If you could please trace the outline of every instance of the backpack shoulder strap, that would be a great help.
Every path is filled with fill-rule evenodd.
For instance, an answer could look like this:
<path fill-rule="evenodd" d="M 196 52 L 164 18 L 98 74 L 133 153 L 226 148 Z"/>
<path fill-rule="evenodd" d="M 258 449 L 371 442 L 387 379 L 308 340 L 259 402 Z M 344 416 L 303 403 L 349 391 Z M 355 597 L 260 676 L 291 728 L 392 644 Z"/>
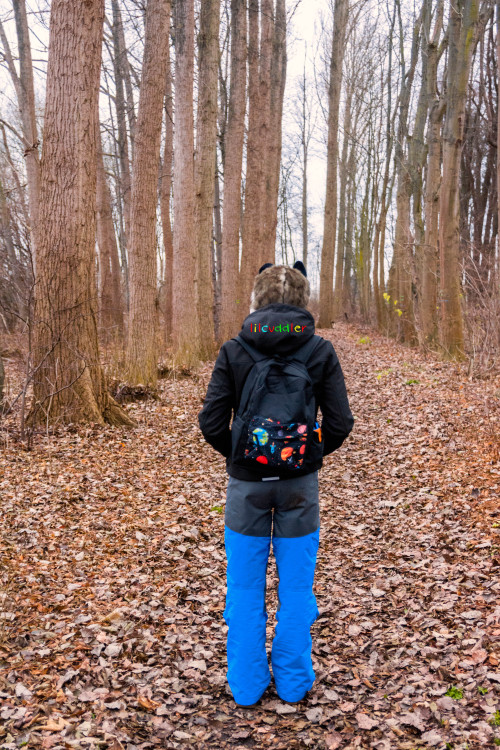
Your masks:
<path fill-rule="evenodd" d="M 291 359 L 299 362 L 305 365 L 313 353 L 320 344 L 323 339 L 318 335 L 314 335 L 301 347 L 295 351 Z"/>
<path fill-rule="evenodd" d="M 253 364 L 245 380 L 236 412 L 236 414 L 240 415 L 244 414 L 247 410 L 254 394 L 257 382 L 262 375 L 262 371 L 267 369 L 272 362 L 272 359 L 258 351 L 256 348 L 249 344 L 239 335 L 233 338 L 250 356 L 253 360 Z"/>
<path fill-rule="evenodd" d="M 252 358 L 256 362 L 262 361 L 270 358 L 261 352 L 251 345 L 249 344 L 238 334 L 234 339 L 236 341 L 243 347 Z"/>

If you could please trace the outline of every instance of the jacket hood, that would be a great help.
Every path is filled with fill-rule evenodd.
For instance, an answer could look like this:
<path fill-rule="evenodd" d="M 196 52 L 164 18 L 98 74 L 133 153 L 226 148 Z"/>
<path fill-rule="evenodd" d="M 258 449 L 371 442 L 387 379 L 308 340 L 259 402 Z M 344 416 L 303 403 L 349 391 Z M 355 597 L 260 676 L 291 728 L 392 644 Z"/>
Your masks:
<path fill-rule="evenodd" d="M 315 323 L 312 314 L 303 308 L 281 303 L 273 303 L 254 311 L 244 320 L 240 335 L 245 341 L 265 354 L 279 354 L 286 356 L 297 350 L 315 334 Z"/>

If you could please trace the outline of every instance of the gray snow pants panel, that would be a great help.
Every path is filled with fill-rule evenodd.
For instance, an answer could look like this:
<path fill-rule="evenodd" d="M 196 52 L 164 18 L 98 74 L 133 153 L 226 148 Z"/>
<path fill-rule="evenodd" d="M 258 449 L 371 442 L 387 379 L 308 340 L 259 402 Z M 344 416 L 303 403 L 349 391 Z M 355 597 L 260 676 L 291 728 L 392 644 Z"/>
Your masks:
<path fill-rule="evenodd" d="M 274 537 L 292 538 L 305 536 L 317 530 L 320 524 L 319 514 L 318 471 L 300 477 L 275 481 L 245 481 L 229 477 L 225 513 L 225 525 L 231 530 L 244 535 L 259 537 L 271 537 L 271 531 Z"/>

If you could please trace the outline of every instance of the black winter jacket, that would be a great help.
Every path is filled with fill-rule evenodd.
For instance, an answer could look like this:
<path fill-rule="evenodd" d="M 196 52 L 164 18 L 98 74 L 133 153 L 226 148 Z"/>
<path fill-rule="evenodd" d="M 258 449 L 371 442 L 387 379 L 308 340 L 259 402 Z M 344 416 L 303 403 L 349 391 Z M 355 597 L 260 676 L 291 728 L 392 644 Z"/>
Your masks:
<path fill-rule="evenodd" d="M 202 409 L 198 416 L 200 428 L 206 440 L 226 458 L 226 467 L 228 474 L 241 480 L 259 481 L 270 472 L 264 466 L 261 471 L 246 470 L 233 465 L 231 459 L 231 434 L 230 425 L 232 414 L 236 414 L 246 378 L 254 363 L 251 357 L 234 338 L 223 344 L 216 361 Z M 324 339 L 313 352 L 306 366 L 313 384 L 317 408 L 321 409 L 322 419 L 323 457 L 340 447 L 353 428 L 353 417 L 350 410 L 343 374 L 338 358 L 331 343 Z M 280 303 L 266 306 L 252 313 L 245 320 L 239 335 L 263 353 L 278 354 L 284 357 L 289 356 L 313 336 L 315 331 L 314 320 L 311 314 L 302 308 Z M 322 459 L 309 466 L 306 461 L 302 470 L 294 472 L 295 477 L 315 471 L 322 466 Z"/>

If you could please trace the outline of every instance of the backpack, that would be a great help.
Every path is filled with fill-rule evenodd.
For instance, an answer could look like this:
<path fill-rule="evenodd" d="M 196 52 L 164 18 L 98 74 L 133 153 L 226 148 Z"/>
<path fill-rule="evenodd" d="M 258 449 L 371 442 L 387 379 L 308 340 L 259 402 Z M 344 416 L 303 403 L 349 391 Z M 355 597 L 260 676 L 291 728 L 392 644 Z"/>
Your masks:
<path fill-rule="evenodd" d="M 302 470 L 305 463 L 310 465 L 321 458 L 323 451 L 321 429 L 316 421 L 317 408 L 311 379 L 306 366 L 307 361 L 322 340 L 320 336 L 315 335 L 289 358 L 264 354 L 249 344 L 238 335 L 235 339 L 248 353 L 254 361 L 244 385 L 238 409 L 234 417 L 231 430 L 232 440 L 232 463 L 248 470 L 257 470 L 262 475 L 293 476 L 294 472 Z"/>

